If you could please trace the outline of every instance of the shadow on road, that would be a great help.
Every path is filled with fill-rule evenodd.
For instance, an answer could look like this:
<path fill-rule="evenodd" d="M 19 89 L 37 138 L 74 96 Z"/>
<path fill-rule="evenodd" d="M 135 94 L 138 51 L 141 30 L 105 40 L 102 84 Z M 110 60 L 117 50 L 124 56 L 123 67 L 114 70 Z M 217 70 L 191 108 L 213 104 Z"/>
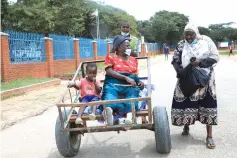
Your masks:
<path fill-rule="evenodd" d="M 172 145 L 172 149 L 174 150 L 181 149 L 185 149 L 189 147 L 187 146 L 193 145 L 198 146 L 198 145 L 202 146 L 206 143 L 204 141 L 195 139 L 192 135 L 186 136 L 182 136 L 181 133 L 179 134 L 175 134 L 171 135 Z"/>
<path fill-rule="evenodd" d="M 169 154 L 161 154 L 157 153 L 156 148 L 155 140 L 154 139 L 150 139 L 144 140 L 146 145 L 142 148 L 132 149 L 131 144 L 127 142 L 123 143 L 108 143 L 112 141 L 113 137 L 113 136 L 106 139 L 107 140 L 100 141 L 96 138 L 94 134 L 90 134 L 85 139 L 79 151 L 79 152 L 75 158 L 92 158 L 90 157 L 102 158 L 106 157 L 111 158 L 141 158 L 149 156 L 149 158 L 155 158 L 160 157 L 164 158 L 169 157 Z M 180 134 L 172 134 L 171 136 L 172 144 L 172 148 L 171 152 L 177 150 L 185 150 L 187 149 L 191 146 L 202 146 L 204 145 L 204 141 L 196 139 L 191 135 L 187 136 L 183 136 Z M 49 155 L 48 158 L 62 158 L 62 157 L 57 150 L 58 149 L 54 149 Z M 138 144 L 141 142 L 137 142 Z"/>
<path fill-rule="evenodd" d="M 157 153 L 155 144 L 155 140 L 151 139 L 145 140 L 147 145 L 142 148 L 136 149 L 132 149 L 131 144 L 127 142 L 123 143 L 108 143 L 106 142 L 111 141 L 112 137 L 100 142 L 97 140 L 93 134 L 92 134 L 88 137 L 87 137 L 85 141 L 81 147 L 76 157 L 74 158 L 92 158 L 90 157 L 103 158 L 107 157 L 110 158 L 140 158 L 149 156 L 149 158 L 153 158 L 161 157 L 165 158 L 169 156 L 169 154 L 161 154 Z M 60 154 L 56 149 L 49 154 L 48 158 L 64 158 Z M 93 139 L 93 144 L 89 144 L 89 139 Z M 137 142 L 138 144 L 141 142 Z"/>

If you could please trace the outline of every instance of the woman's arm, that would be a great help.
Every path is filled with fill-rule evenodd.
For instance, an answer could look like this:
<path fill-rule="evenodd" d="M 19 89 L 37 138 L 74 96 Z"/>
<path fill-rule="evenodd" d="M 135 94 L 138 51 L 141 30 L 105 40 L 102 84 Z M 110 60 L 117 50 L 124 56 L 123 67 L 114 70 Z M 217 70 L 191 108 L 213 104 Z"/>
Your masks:
<path fill-rule="evenodd" d="M 219 58 L 219 53 L 214 42 L 209 38 L 209 37 L 205 36 L 204 37 L 208 44 L 208 49 L 209 47 L 210 54 L 208 58 L 201 61 L 199 65 L 202 68 L 207 68 L 212 66 L 218 62 L 220 57 Z"/>
<path fill-rule="evenodd" d="M 211 58 L 207 58 L 207 59 L 202 60 L 199 65 L 201 68 L 206 68 L 210 67 L 216 63 L 217 63 L 217 61 Z"/>
<path fill-rule="evenodd" d="M 106 70 L 106 74 L 115 78 L 123 80 L 126 80 L 126 76 L 122 75 L 119 73 L 115 71 L 111 68 L 107 68 Z"/>
<path fill-rule="evenodd" d="M 210 58 L 216 61 L 216 63 L 219 62 L 220 58 L 219 51 L 218 51 L 216 46 L 214 42 L 213 42 L 211 38 L 207 37 L 208 39 L 208 45 L 210 53 L 209 59 Z"/>
<path fill-rule="evenodd" d="M 220 57 L 219 58 L 219 53 L 217 49 L 215 44 L 214 43 L 209 37 L 205 36 L 203 36 L 204 40 L 207 42 L 210 53 L 208 57 L 208 58 L 201 60 L 200 59 L 198 65 L 195 65 L 200 67 L 203 68 L 207 68 L 212 66 L 218 62 Z"/>
<path fill-rule="evenodd" d="M 174 54 L 173 59 L 171 63 L 172 64 L 174 68 L 177 73 L 177 78 L 178 76 L 178 75 L 183 69 L 181 66 L 181 60 L 182 54 L 184 43 L 184 41 L 180 41 L 174 51 Z"/>
<path fill-rule="evenodd" d="M 115 71 L 111 68 L 110 67 L 106 69 L 106 74 L 115 78 L 127 81 L 128 83 L 134 86 L 136 86 L 136 82 L 132 79 Z"/>

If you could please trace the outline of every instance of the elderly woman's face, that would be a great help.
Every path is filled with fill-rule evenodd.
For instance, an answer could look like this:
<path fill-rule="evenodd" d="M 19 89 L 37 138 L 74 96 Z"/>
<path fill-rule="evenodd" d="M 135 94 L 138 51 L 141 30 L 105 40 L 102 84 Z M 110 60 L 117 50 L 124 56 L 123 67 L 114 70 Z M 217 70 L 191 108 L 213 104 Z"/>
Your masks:
<path fill-rule="evenodd" d="M 185 31 L 184 34 L 185 38 L 188 43 L 192 43 L 196 38 L 196 33 L 193 31 Z"/>
<path fill-rule="evenodd" d="M 130 49 L 130 42 L 127 40 L 126 40 L 120 45 L 119 50 L 119 51 L 124 53 L 126 50 L 126 49 Z"/>

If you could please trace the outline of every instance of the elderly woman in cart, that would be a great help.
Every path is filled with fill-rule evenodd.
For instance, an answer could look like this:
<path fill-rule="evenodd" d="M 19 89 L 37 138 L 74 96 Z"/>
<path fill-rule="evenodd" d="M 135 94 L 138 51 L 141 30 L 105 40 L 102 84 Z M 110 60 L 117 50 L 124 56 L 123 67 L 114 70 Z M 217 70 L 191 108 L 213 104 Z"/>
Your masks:
<path fill-rule="evenodd" d="M 124 99 L 134 98 L 138 98 L 140 90 L 144 87 L 144 83 L 140 81 L 137 75 L 138 71 L 138 62 L 136 58 L 130 56 L 131 52 L 129 41 L 129 38 L 119 35 L 114 38 L 113 47 L 115 53 L 110 53 L 106 55 L 105 62 L 105 69 L 106 73 L 105 80 L 103 88 L 102 100 L 113 100 L 120 99 L 122 95 Z M 105 109 L 107 114 L 107 121 L 109 125 L 114 125 L 114 120 L 113 113 L 116 113 L 122 116 L 127 115 L 123 122 L 126 124 L 131 124 L 132 122 L 131 103 L 128 102 L 126 103 L 107 104 Z M 135 109 L 138 110 L 138 102 L 135 102 Z M 105 118 L 105 111 L 102 112 Z"/>

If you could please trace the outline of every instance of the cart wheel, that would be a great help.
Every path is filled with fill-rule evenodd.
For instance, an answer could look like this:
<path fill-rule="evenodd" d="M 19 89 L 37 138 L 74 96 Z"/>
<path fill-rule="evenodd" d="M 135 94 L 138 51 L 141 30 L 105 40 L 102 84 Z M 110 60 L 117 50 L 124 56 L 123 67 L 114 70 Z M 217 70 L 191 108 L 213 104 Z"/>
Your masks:
<path fill-rule="evenodd" d="M 171 149 L 171 142 L 170 133 L 168 117 L 165 107 L 158 106 L 153 108 L 153 112 L 154 126 L 155 138 L 156 144 L 156 148 L 159 153 L 169 153 Z"/>
<path fill-rule="evenodd" d="M 72 157 L 76 155 L 77 155 L 78 152 L 80 147 L 81 141 L 81 134 L 78 134 L 72 133 L 68 131 L 62 131 L 61 128 L 61 124 L 59 116 L 58 115 L 56 122 L 55 131 L 55 135 L 56 143 L 58 150 L 62 156 L 67 157 Z M 66 119 L 65 112 L 67 116 L 69 114 L 69 110 L 64 111 L 66 112 L 62 111 L 63 119 L 64 120 Z M 68 126 L 70 128 L 75 127 L 75 123 L 69 123 Z M 76 112 L 74 109 L 73 113 L 76 114 Z"/>

